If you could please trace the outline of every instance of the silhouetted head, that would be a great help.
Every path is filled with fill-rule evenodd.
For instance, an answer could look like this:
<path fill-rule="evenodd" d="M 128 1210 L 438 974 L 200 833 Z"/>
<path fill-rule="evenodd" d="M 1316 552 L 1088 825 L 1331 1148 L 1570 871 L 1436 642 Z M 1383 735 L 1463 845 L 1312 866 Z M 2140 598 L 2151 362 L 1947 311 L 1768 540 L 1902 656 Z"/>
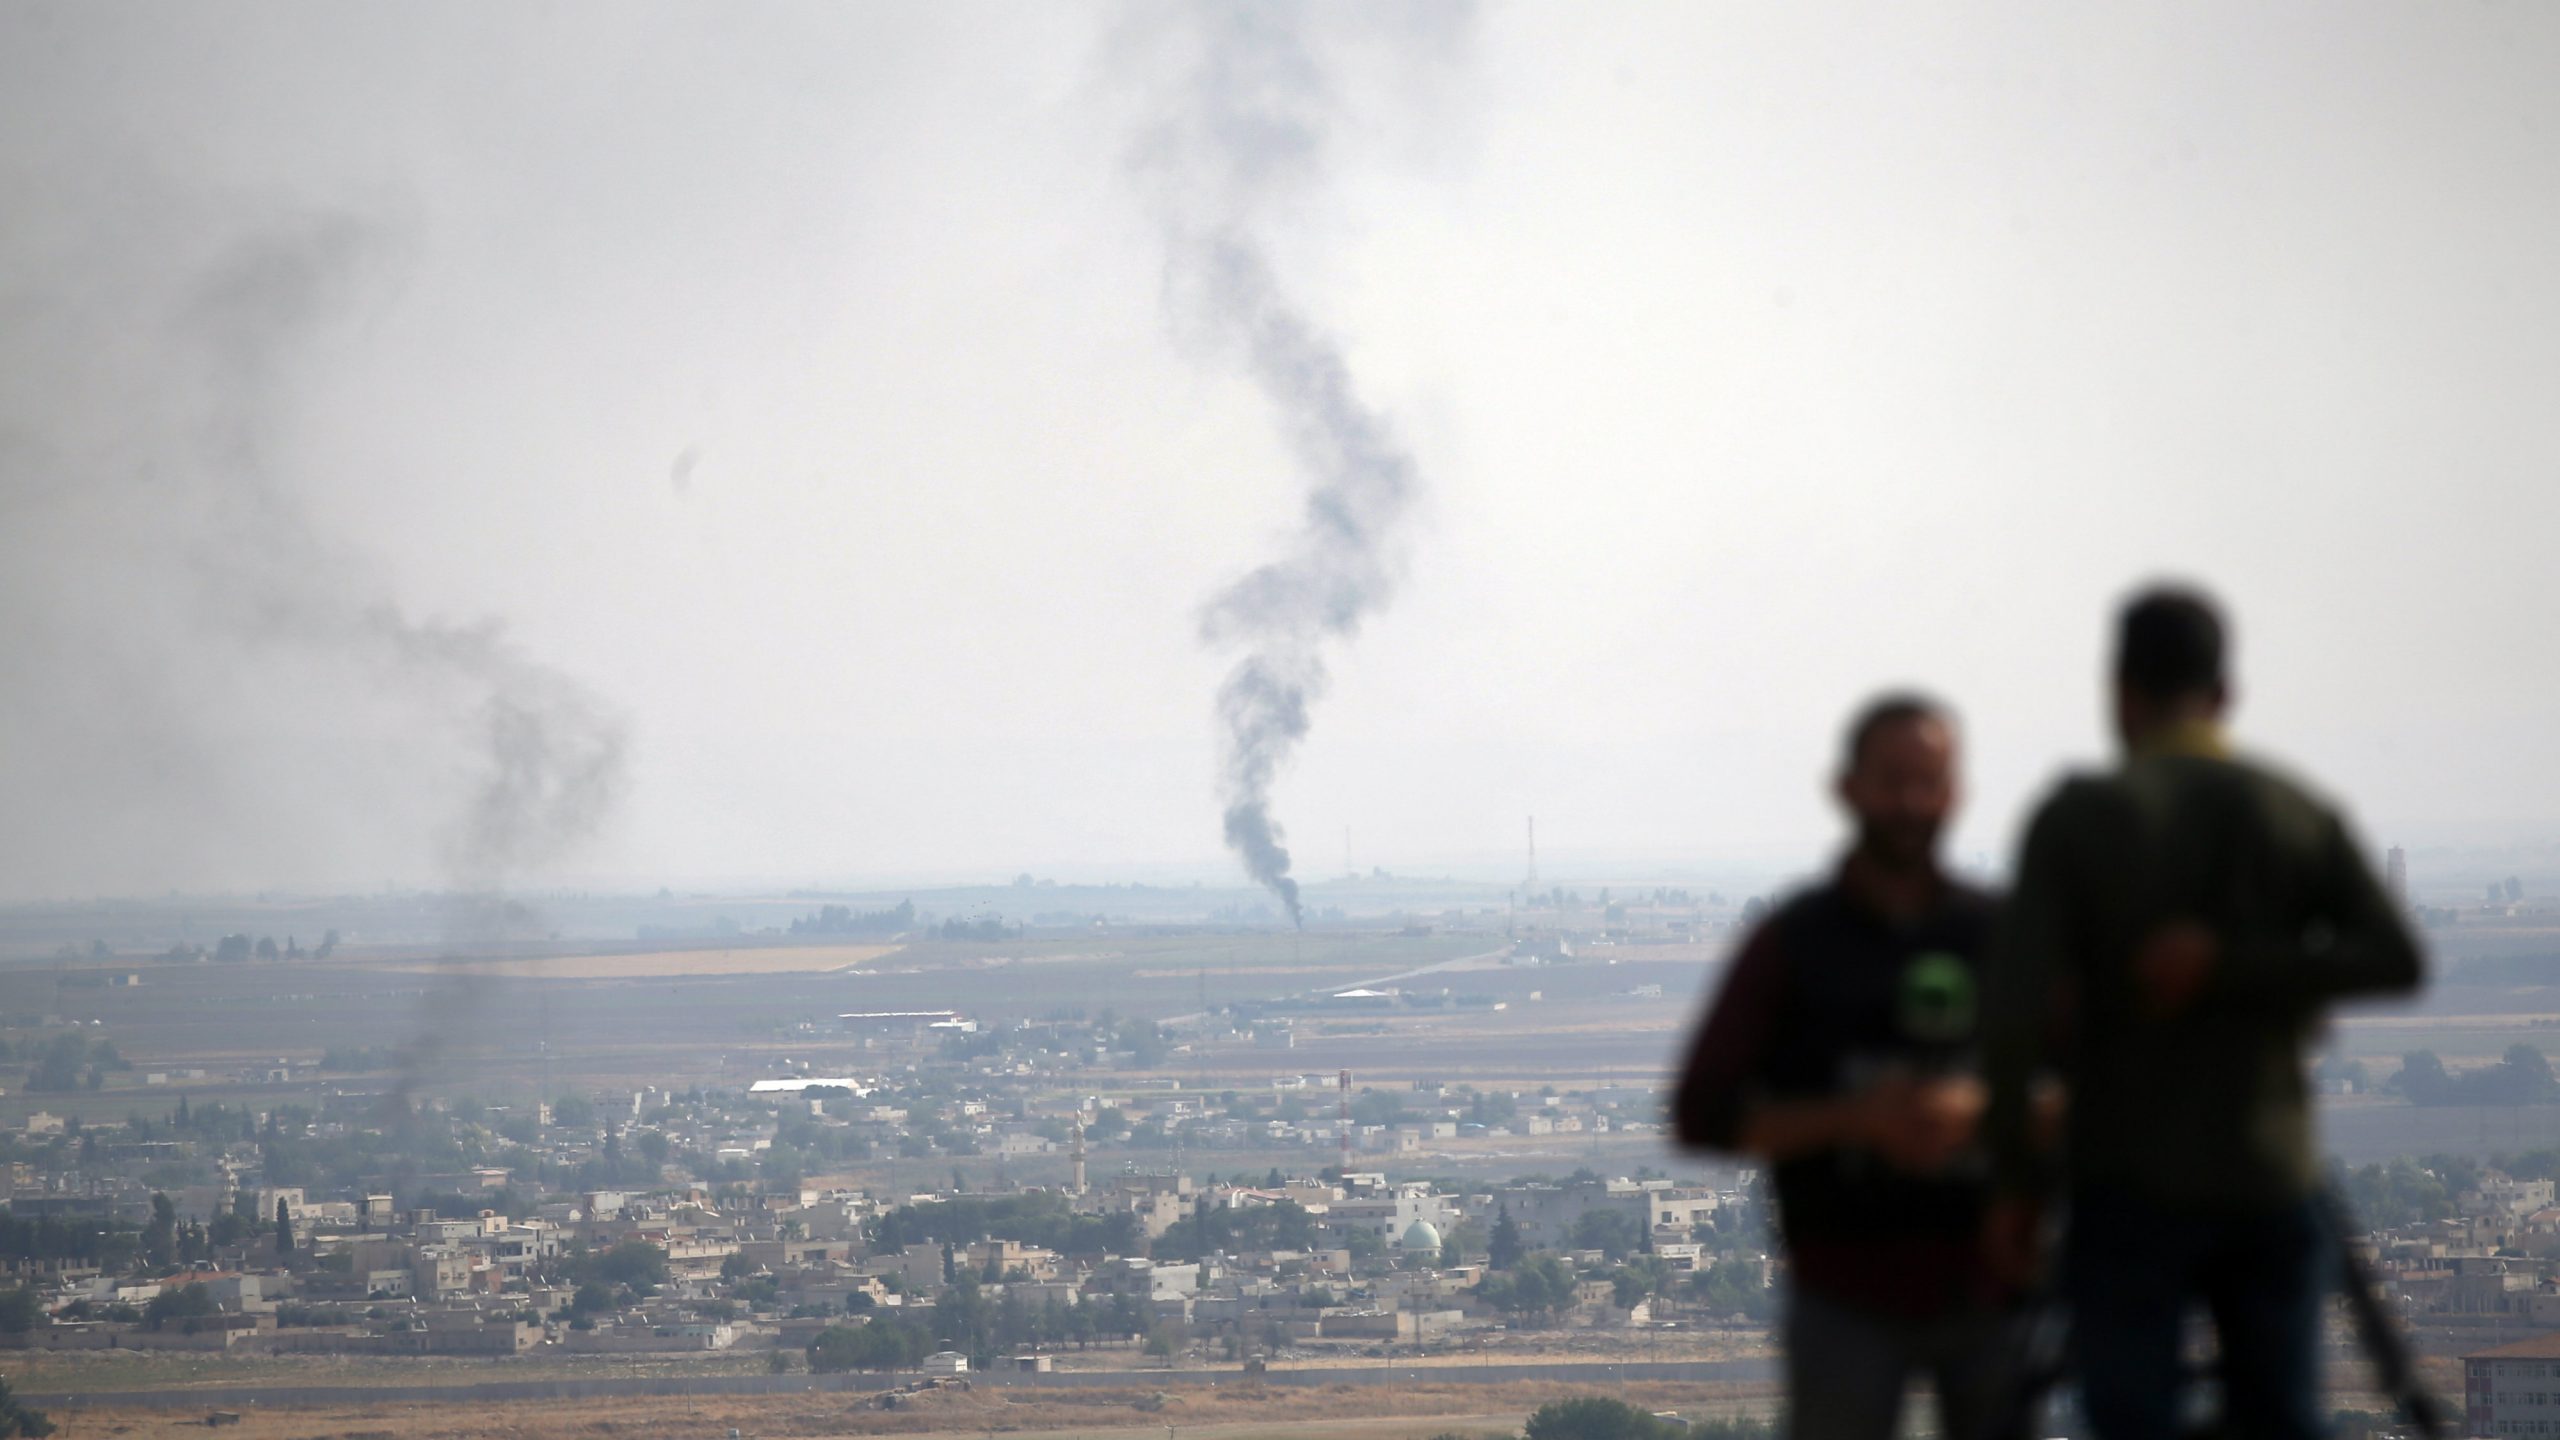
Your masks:
<path fill-rule="evenodd" d="M 1917 694 L 1899 693 L 1880 697 L 1859 710 L 1845 733 L 1842 767 L 1835 790 L 1857 824 L 1859 850 L 1874 862 L 1896 870 L 1932 868 L 1937 839 L 1958 797 L 1956 732 L 1951 712 L 1935 701 Z"/>
<path fill-rule="evenodd" d="M 2230 693 L 2226 672 L 2226 628 L 2218 606 L 2199 590 L 2164 585 L 2141 591 L 2126 604 L 2119 618 L 2114 679 L 2116 721 L 2119 736 L 2130 749 L 2161 732 L 2184 724 L 2218 721 L 2229 705 Z"/>

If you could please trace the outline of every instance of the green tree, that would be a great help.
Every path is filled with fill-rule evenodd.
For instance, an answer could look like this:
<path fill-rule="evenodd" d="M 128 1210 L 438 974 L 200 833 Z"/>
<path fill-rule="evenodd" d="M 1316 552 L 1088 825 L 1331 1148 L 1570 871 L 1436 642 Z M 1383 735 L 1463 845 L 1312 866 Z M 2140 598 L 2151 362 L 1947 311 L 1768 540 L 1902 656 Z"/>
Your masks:
<path fill-rule="evenodd" d="M 1616 1261 L 1643 1249 L 1645 1242 L 1644 1228 L 1637 1217 L 1621 1209 L 1587 1210 L 1577 1218 L 1571 1240 L 1576 1249 L 1600 1249 L 1609 1260 Z"/>
<path fill-rule="evenodd" d="M 2345 1174 L 2343 1187 L 2350 1210 L 2366 1225 L 2381 1228 L 2396 1228 L 2443 1218 L 2453 1213 L 2454 1191 L 2441 1176 L 2402 1156 L 2388 1163 L 2361 1167 Z"/>
<path fill-rule="evenodd" d="M 1359 1124 L 1392 1125 L 1402 1120 L 1406 1114 L 1402 1096 L 1395 1092 L 1371 1089 L 1363 1091 L 1352 1100 L 1350 1107 L 1352 1119 Z"/>
<path fill-rule="evenodd" d="M 151 1199 L 152 1217 L 142 1231 L 142 1245 L 146 1262 L 155 1267 L 171 1264 L 175 1253 L 176 1219 L 173 1204 L 164 1192 L 154 1192 Z"/>
<path fill-rule="evenodd" d="M 286 1198 L 279 1197 L 276 1204 L 274 1227 L 276 1251 L 280 1260 L 289 1260 L 295 1251 L 295 1241 L 289 1207 Z"/>
<path fill-rule="evenodd" d="M 194 1322 L 217 1313 L 217 1308 L 208 1287 L 201 1282 L 192 1282 L 175 1290 L 164 1290 L 149 1301 L 142 1315 L 147 1328 L 157 1332 L 173 1321 L 179 1322 L 182 1330 L 192 1333 L 195 1328 Z"/>
<path fill-rule="evenodd" d="M 1670 1428 L 1647 1411 L 1611 1397 L 1585 1396 L 1550 1402 L 1531 1414 L 1524 1427 L 1523 1440 L 1661 1440 Z"/>
<path fill-rule="evenodd" d="M 55 1427 L 44 1413 L 26 1407 L 17 1400 L 5 1379 L 0 1379 L 0 1437 L 44 1437 L 54 1433 Z"/>
<path fill-rule="evenodd" d="M 1528 1318 L 1533 1323 L 1546 1323 L 1559 1311 L 1573 1305 L 1577 1284 L 1574 1274 L 1557 1255 L 1542 1253 L 1527 1258 L 1508 1272 L 1489 1276 L 1477 1286 L 1477 1295 L 1500 1310 Z"/>
<path fill-rule="evenodd" d="M 1113 1038 L 1115 1048 L 1131 1052 L 1136 1068 L 1150 1069 L 1162 1062 L 1170 1047 L 1160 1026 L 1151 1020 L 1131 1019 L 1121 1024 Z"/>
<path fill-rule="evenodd" d="M 0 1334 L 22 1336 L 33 1331 L 45 1316 L 41 1299 L 32 1287 L 22 1285 L 0 1291 Z"/>
<path fill-rule="evenodd" d="M 82 1082 L 82 1070 L 88 1059 L 89 1048 L 85 1037 L 75 1032 L 55 1035 L 36 1051 L 26 1078 L 26 1088 L 32 1092 L 63 1092 L 78 1089 Z"/>
<path fill-rule="evenodd" d="M 806 1363 L 811 1373 L 822 1374 L 841 1373 L 858 1368 L 857 1356 L 862 1348 L 857 1328 L 831 1325 L 820 1330 L 806 1348 Z"/>
<path fill-rule="evenodd" d="M 1717 1315 L 1741 1314 L 1748 1320 L 1766 1319 L 1771 1310 L 1770 1290 L 1762 1283 L 1759 1264 L 1745 1260 L 1719 1261 L 1692 1279 L 1692 1289 L 1701 1304 Z"/>
<path fill-rule="evenodd" d="M 1517 1265 L 1525 1252 L 1525 1247 L 1518 1224 L 1505 1206 L 1500 1209 L 1488 1243 L 1488 1265 L 1495 1270 L 1508 1270 Z"/>
<path fill-rule="evenodd" d="M 643 1240 L 629 1239 L 620 1242 L 601 1254 L 593 1256 L 576 1269 L 581 1278 L 628 1287 L 637 1294 L 646 1296 L 669 1282 L 670 1274 L 667 1251 Z"/>
<path fill-rule="evenodd" d="M 858 1326 L 831 1325 L 820 1331 L 806 1350 L 809 1369 L 814 1373 L 839 1373 L 854 1370 L 890 1370 L 911 1367 L 928 1353 L 932 1338 L 920 1328 L 900 1321 L 874 1320 Z"/>
<path fill-rule="evenodd" d="M 2440 1058 L 2432 1051 L 2420 1050 L 2404 1054 L 2400 1070 L 2385 1087 L 2397 1091 L 2417 1105 L 2439 1104 L 2452 1091 L 2452 1080 Z"/>
<path fill-rule="evenodd" d="M 2531 1044 L 2520 1042 L 2510 1046 L 2503 1054 L 2501 1065 L 2508 1073 L 2504 1087 L 2512 1104 L 2544 1103 L 2560 1093 L 2560 1079 L 2556 1079 L 2548 1057 L 2539 1049 Z"/>

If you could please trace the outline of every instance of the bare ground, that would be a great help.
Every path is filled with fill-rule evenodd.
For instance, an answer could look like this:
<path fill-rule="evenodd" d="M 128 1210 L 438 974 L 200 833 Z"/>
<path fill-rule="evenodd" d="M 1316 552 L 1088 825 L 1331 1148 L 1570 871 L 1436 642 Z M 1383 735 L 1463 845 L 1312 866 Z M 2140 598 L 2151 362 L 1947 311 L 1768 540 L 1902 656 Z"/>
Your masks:
<path fill-rule="evenodd" d="M 627 1399 L 456 1405 L 345 1403 L 286 1409 L 241 1409 L 241 1423 L 219 1432 L 243 1440 L 600 1440 L 629 1436 L 740 1436 L 792 1440 L 804 1437 L 1035 1433 L 1084 1440 L 1322 1440 L 1417 1440 L 1447 1432 L 1469 1435 L 1515 1434 L 1536 1405 L 1591 1388 L 1521 1381 L 1507 1384 L 1423 1384 L 1395 1387 L 1229 1387 L 1172 1391 L 987 1389 L 915 1397 L 894 1410 L 877 1408 L 869 1394 L 840 1392 L 789 1396 Z M 1766 1387 L 1695 1384 L 1639 1384 L 1623 1392 L 1630 1402 L 1698 1417 L 1769 1413 L 1773 1400 Z M 65 1437 L 205 1434 L 205 1416 L 221 1402 L 209 1398 L 206 1411 L 84 1409 L 55 1412 Z"/>

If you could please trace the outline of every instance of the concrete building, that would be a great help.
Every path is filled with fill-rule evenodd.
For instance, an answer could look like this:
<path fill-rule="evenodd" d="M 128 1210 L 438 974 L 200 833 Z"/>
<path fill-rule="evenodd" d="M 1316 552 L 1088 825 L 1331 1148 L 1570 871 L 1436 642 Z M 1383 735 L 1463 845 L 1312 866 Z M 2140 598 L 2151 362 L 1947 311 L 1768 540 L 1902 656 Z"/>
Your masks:
<path fill-rule="evenodd" d="M 2560 1434 L 2560 1335 L 2547 1335 L 2464 1356 L 2466 1421 L 2463 1434 L 2475 1437 L 2540 1436 Z"/>
<path fill-rule="evenodd" d="M 1511 1185 L 1496 1188 L 1483 1222 L 1489 1232 L 1493 1216 L 1507 1209 L 1530 1250 L 1558 1250 L 1570 1248 L 1585 1217 L 1595 1213 L 1616 1213 L 1638 1228 L 1680 1224 L 1682 1217 L 1698 1212 L 1700 1191 L 1673 1191 L 1666 1182 L 1641 1182 L 1615 1179 L 1558 1185 L 1544 1184 Z M 1656 1195 L 1669 1196 L 1676 1194 L 1684 1198 L 1655 1205 Z M 1711 1194 L 1703 1202 L 1706 1212 L 1715 1208 Z M 1671 1213 L 1673 1221 L 1660 1220 L 1660 1213 Z"/>
<path fill-rule="evenodd" d="M 1331 1202 L 1318 1217 L 1321 1232 L 1337 1243 L 1345 1243 L 1354 1232 L 1369 1234 L 1385 1246 L 1394 1246 L 1419 1222 L 1444 1235 L 1457 1221 L 1454 1198 L 1435 1194 L 1427 1183 L 1409 1182 Z"/>

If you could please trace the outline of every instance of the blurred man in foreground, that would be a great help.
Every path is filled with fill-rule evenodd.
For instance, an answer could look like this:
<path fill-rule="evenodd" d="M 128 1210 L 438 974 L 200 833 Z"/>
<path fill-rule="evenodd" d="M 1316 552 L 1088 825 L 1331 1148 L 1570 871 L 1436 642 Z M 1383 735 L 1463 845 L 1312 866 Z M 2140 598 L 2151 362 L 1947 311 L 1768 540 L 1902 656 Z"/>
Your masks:
<path fill-rule="evenodd" d="M 2312 1139 L 2302 1050 L 2333 999 L 2414 987 L 2419 954 L 2339 816 L 2296 784 L 2227 750 L 2221 726 L 2229 701 L 2223 624 L 2214 605 L 2196 592 L 2167 589 L 2138 595 L 2121 614 L 2114 682 L 2115 720 L 2126 758 L 2112 774 L 2066 781 L 2032 821 L 1993 962 L 1986 1018 L 1992 1097 L 1990 1129 L 2001 1193 L 1986 1237 L 1997 1268 L 2015 1278 L 2034 1270 L 2042 1198 L 2059 1187 L 2069 1198 L 2063 1269 L 2086 1411 L 2101 1440 L 2169 1440 L 2184 1424 L 2181 1336 L 2191 1306 L 2209 1309 L 2220 1339 L 2224 1432 L 2269 1440 L 2307 1440 L 2321 1433 L 2316 1356 L 2321 1305 L 2338 1267 L 2317 1194 L 2322 1176 Z M 2029 1089 L 2048 1073 L 2069 1093 L 2068 1136 L 2057 1158 L 2031 1136 Z"/>
<path fill-rule="evenodd" d="M 1977 968 L 1991 936 L 1991 899 L 1948 878 L 1936 862 L 1937 839 L 1957 800 L 1956 734 L 1950 717 L 1933 702 L 1903 695 L 1874 702 L 1851 725 L 1836 791 L 1858 827 L 1854 844 L 1832 879 L 1787 901 L 1745 941 L 1697 1038 L 1675 1106 L 1683 1143 L 1755 1157 L 1771 1165 L 1792 1283 L 1785 1330 L 1792 1440 L 1882 1440 L 1896 1434 L 1905 1393 L 1915 1371 L 1932 1379 L 1943 1436 L 1979 1438 L 2008 1398 L 2014 1322 L 1986 1291 L 1980 1249 L 1987 1174 L 1974 1138 L 1985 1095 L 1975 1068 Z"/>

